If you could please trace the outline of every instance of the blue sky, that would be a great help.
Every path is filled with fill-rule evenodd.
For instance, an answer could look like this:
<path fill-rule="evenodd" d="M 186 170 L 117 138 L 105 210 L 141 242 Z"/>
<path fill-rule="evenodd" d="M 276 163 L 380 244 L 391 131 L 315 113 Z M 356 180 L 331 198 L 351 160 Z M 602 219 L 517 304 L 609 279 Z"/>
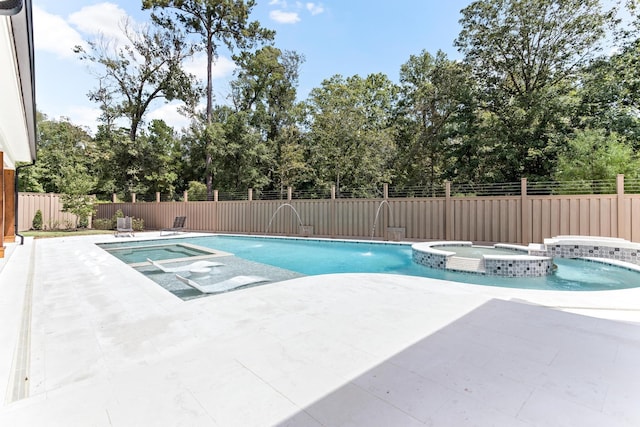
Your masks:
<path fill-rule="evenodd" d="M 258 0 L 251 18 L 276 31 L 275 47 L 285 50 L 293 50 L 305 56 L 306 60 L 301 67 L 298 98 L 304 100 L 312 88 L 320 86 L 322 81 L 336 74 L 365 76 L 372 73 L 382 72 L 397 83 L 400 66 L 413 54 L 419 54 L 423 49 L 433 54 L 439 49 L 445 51 L 451 59 L 461 58 L 452 44 L 459 31 L 460 10 L 469 4 L 472 0 L 399 0 L 392 2 L 365 0 L 328 0 L 313 2 L 274 0 Z M 33 0 L 35 37 L 37 108 L 51 118 L 67 117 L 75 124 L 95 130 L 95 120 L 99 112 L 96 105 L 87 100 L 87 92 L 96 86 L 97 80 L 85 63 L 81 63 L 72 50 L 74 46 L 96 36 L 99 30 L 108 37 L 122 38 L 119 25 L 127 15 L 137 23 L 148 22 L 149 14 L 140 10 L 140 0 L 99 1 L 81 0 Z M 233 70 L 233 64 L 228 53 L 223 51 L 216 66 L 214 86 L 218 104 L 224 104 Z M 146 119 L 161 118 L 178 129 L 188 122 L 176 112 L 176 105 L 157 102 Z M 204 77 L 206 66 L 201 57 L 186 65 L 193 74 Z"/>

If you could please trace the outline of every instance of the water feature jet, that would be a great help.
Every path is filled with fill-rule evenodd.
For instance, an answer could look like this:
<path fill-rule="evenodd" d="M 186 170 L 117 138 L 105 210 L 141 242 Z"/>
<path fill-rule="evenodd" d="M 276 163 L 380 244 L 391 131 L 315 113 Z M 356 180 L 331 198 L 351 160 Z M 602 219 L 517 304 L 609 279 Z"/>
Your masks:
<path fill-rule="evenodd" d="M 265 235 L 267 234 L 275 217 L 280 210 L 281 209 L 285 207 L 289 207 L 295 214 L 298 220 L 301 230 L 304 230 L 304 225 L 298 212 L 295 208 L 294 206 L 289 203 L 284 203 L 277 208 L 272 215 L 272 216 L 265 231 Z"/>
<path fill-rule="evenodd" d="M 378 206 L 375 217 L 372 229 L 371 238 L 371 240 L 373 240 L 376 226 L 381 209 L 384 204 L 386 204 L 388 209 L 390 222 L 391 223 L 393 222 L 392 219 L 391 207 L 387 200 L 382 200 Z"/>

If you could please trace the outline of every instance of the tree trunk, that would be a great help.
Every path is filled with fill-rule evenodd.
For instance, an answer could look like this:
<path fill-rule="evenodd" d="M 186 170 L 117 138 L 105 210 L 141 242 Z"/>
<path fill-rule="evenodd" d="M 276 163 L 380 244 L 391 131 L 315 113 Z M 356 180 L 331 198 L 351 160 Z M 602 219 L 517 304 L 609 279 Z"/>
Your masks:
<path fill-rule="evenodd" d="M 210 31 L 207 41 L 207 92 L 206 96 L 207 100 L 206 109 L 206 126 L 209 127 L 212 122 L 212 105 L 213 101 L 212 75 L 213 47 L 213 41 L 212 39 L 213 35 Z M 206 157 L 206 166 L 205 170 L 206 178 L 207 200 L 213 200 L 213 187 L 212 182 L 213 180 L 211 168 L 212 161 L 212 157 L 209 150 L 207 150 Z M 205 146 L 209 148 L 212 142 L 213 141 L 207 140 Z M 209 132 L 205 133 L 205 138 L 209 139 Z"/>

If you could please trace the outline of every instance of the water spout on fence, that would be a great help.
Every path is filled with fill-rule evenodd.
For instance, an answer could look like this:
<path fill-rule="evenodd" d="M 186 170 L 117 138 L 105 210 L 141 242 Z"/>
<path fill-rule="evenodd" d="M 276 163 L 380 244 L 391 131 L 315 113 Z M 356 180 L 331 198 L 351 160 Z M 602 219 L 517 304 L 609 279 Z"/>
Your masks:
<path fill-rule="evenodd" d="M 288 203 L 283 203 L 285 204 L 280 205 L 274 212 L 269 222 L 266 231 L 265 229 L 265 234 L 267 234 L 270 228 L 273 221 L 277 214 L 282 208 L 287 207 L 291 208 L 295 214 L 301 227 L 304 226 L 300 216 L 298 212 L 293 205 L 292 205 Z"/>
<path fill-rule="evenodd" d="M 378 206 L 377 208 L 375 217 L 372 229 L 371 238 L 371 240 L 373 240 L 375 232 L 375 230 L 378 219 L 382 206 L 386 204 L 388 209 L 390 219 L 390 223 L 393 223 L 392 218 L 391 206 L 390 205 L 387 200 L 382 200 Z"/>

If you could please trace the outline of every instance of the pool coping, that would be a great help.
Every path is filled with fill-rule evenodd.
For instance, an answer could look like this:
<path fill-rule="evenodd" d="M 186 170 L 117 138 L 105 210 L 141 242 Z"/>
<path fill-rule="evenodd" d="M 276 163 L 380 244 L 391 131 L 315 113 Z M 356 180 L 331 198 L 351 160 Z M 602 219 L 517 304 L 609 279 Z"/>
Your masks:
<path fill-rule="evenodd" d="M 205 253 L 206 254 L 177 258 L 163 259 L 154 261 L 160 264 L 192 261 L 205 260 L 219 257 L 232 256 L 232 253 L 205 247 L 186 242 L 172 243 L 166 242 L 168 243 L 153 245 L 127 246 L 120 246 L 112 248 L 105 248 L 105 244 L 95 244 L 99 247 L 107 252 L 122 250 L 129 250 L 154 248 L 173 245 L 174 246 L 181 246 Z M 140 267 L 150 265 L 150 262 L 144 261 L 129 263 L 122 261 L 132 267 Z M 148 242 L 153 240 L 144 240 Z M 120 245 L 122 242 L 118 242 Z"/>
<path fill-rule="evenodd" d="M 633 426 L 638 414 L 635 388 L 626 400 L 605 394 L 628 376 L 604 377 L 609 384 L 597 397 L 611 397 L 597 410 L 573 402 L 586 388 L 579 375 L 571 382 L 574 367 L 597 362 L 613 351 L 621 357 L 640 345 L 640 288 L 583 293 L 499 288 L 423 278 L 380 274 L 339 274 L 308 277 L 184 303 L 155 290 L 156 286 L 108 254 L 92 249 L 94 238 L 39 241 L 33 255 L 36 262 L 33 301 L 31 396 L 0 407 L 0 425 L 69 425 L 126 426 L 134 422 L 173 425 L 190 420 L 192 424 L 230 426 L 242 415 L 247 426 L 279 423 L 293 415 L 313 426 L 313 417 L 344 415 L 372 421 L 383 407 L 402 417 L 402 406 L 421 396 L 415 390 L 401 394 L 394 379 L 382 383 L 383 393 L 379 396 L 362 381 L 376 374 L 400 373 L 400 361 L 415 363 L 414 371 L 441 360 L 444 368 L 463 367 L 471 382 L 462 384 L 469 389 L 452 392 L 456 378 L 443 383 L 447 388 L 445 414 L 471 416 L 484 424 L 516 425 L 524 417 L 552 417 L 560 411 L 573 419 L 609 421 L 601 425 Z M 540 386 L 519 401 L 522 383 L 496 376 L 485 365 L 495 358 L 508 361 L 519 354 L 535 357 L 552 356 L 554 384 L 565 384 L 572 393 L 565 393 L 563 388 Z M 485 320 L 506 313 L 520 313 L 533 329 L 544 319 L 535 314 L 564 313 L 553 328 L 541 327 L 541 337 L 566 333 L 556 344 L 535 345 L 535 336 L 518 330 L 525 325 L 495 322 L 487 333 L 502 337 L 510 346 L 474 343 L 473 336 L 456 334 L 455 324 L 486 331 L 487 323 L 475 323 L 472 314 L 488 303 Z M 30 263 L 33 241 L 15 249 L 11 263 L 0 274 L 0 284 L 13 283 L 12 287 L 0 285 L 0 298 L 24 292 L 25 271 L 20 266 Z M 489 398 L 508 394 L 519 407 L 518 415 L 497 411 Z M 22 312 L 21 300 L 12 300 L 17 310 L 0 310 L 0 323 L 5 328 L 17 325 L 11 317 Z M 467 350 L 457 353 L 437 353 L 442 344 L 456 340 Z M 615 336 L 611 351 L 590 341 Z M 95 359 L 83 357 L 95 344 L 100 339 L 99 353 Z M 635 366 L 635 358 L 620 359 L 620 370 Z M 503 372 L 518 371 L 520 363 L 502 363 Z M 567 349 L 581 356 L 564 367 Z M 626 423 L 611 411 L 628 415 Z M 547 423 L 526 418 L 530 423 L 543 425 Z M 295 387 L 286 388 L 288 378 Z M 58 268 L 66 259 L 64 272 Z"/>

